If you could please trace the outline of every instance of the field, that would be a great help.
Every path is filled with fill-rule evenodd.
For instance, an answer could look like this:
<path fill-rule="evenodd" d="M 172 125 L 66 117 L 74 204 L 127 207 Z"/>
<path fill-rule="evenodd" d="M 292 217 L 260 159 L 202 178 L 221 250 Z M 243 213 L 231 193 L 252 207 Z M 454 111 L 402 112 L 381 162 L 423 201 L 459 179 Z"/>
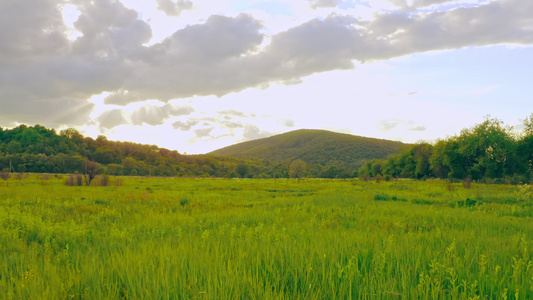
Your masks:
<path fill-rule="evenodd" d="M 105 187 L 67 187 L 61 178 L 43 178 L 33 175 L 29 179 L 0 181 L 0 292 L 0 299 L 419 299 L 533 299 L 533 261 L 531 257 L 533 230 L 533 201 L 522 194 L 517 186 L 452 184 L 442 181 L 397 181 L 393 182 L 316 180 L 244 180 L 157 178 L 121 178 L 122 185 Z"/>

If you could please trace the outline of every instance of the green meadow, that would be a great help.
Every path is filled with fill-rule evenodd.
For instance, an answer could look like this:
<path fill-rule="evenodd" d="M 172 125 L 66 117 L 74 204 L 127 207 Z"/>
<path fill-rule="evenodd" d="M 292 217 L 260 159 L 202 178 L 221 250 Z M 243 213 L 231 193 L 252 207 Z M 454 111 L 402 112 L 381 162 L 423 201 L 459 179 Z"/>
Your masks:
<path fill-rule="evenodd" d="M 0 183 L 0 299 L 533 299 L 533 266 L 532 253 L 533 223 L 533 201 L 530 188 L 517 186 L 450 183 L 443 181 L 398 181 L 386 182 L 347 180 L 245 180 L 162 178 L 112 178 L 120 184 L 105 187 L 65 186 L 65 178 L 33 176 L 20 180 L 13 178 Z"/>

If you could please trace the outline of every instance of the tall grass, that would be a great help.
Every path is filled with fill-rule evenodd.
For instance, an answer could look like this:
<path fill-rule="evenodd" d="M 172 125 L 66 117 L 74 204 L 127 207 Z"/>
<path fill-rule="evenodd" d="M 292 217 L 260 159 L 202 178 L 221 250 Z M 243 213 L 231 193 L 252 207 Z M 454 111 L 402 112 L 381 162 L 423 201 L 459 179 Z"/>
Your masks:
<path fill-rule="evenodd" d="M 10 182 L 9 186 L 0 186 L 0 287 L 2 299 L 118 299 L 387 299 L 527 299 L 533 297 L 533 265 L 531 257 L 533 230 L 531 201 L 516 201 L 519 190 L 514 186 L 472 184 L 467 190 L 459 183 L 450 190 L 448 182 L 391 182 L 312 180 L 242 180 L 122 178 L 122 186 L 91 187 L 65 186 L 62 180 L 52 179 L 44 186 L 36 177 Z"/>

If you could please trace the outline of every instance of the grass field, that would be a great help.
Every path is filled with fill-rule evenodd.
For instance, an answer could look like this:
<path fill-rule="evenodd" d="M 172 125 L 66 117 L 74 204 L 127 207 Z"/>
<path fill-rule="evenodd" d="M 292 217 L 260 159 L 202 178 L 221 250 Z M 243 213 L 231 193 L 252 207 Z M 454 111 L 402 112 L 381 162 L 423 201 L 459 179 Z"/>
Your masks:
<path fill-rule="evenodd" d="M 531 256 L 533 232 L 533 200 L 521 197 L 517 186 L 473 184 L 470 188 L 441 181 L 407 181 L 385 182 L 306 180 L 251 180 L 124 178 L 121 186 L 99 187 L 65 187 L 63 179 L 53 178 L 46 180 L 33 177 L 21 180 L 11 179 L 0 184 L 0 299 L 352 299 L 533 299 L 533 262 Z"/>

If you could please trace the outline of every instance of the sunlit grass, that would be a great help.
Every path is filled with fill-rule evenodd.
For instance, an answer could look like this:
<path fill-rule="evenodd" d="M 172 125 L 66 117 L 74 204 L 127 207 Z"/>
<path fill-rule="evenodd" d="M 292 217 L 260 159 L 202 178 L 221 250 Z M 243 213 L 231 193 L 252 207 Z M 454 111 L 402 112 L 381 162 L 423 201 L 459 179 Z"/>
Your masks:
<path fill-rule="evenodd" d="M 52 178 L 47 180 L 32 177 L 24 180 L 9 179 L 9 186 L 0 186 L 0 284 L 0 298 L 93 299 L 241 299 L 447 299 L 527 299 L 533 297 L 533 264 L 530 256 L 533 233 L 532 203 L 517 199 L 519 189 L 514 186 L 492 185 L 473 185 L 469 190 L 458 184 L 451 189 L 446 182 L 381 182 L 318 180 L 249 180 L 124 178 L 122 186 L 96 187 L 66 187 L 61 179 Z"/>

